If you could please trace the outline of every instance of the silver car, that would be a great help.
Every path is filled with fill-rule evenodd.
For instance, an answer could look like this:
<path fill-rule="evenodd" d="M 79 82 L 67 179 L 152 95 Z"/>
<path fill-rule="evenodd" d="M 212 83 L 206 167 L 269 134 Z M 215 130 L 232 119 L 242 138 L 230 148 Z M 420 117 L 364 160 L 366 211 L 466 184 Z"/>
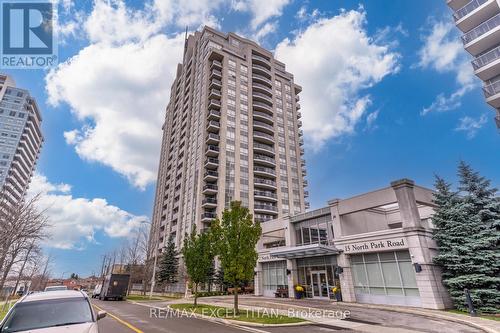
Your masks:
<path fill-rule="evenodd" d="M 0 324 L 0 333 L 24 332 L 41 333 L 56 333 L 60 332 L 83 333 L 98 333 L 97 320 L 106 317 L 106 312 L 100 311 L 96 314 L 93 310 L 87 295 L 79 291 L 52 291 L 29 294 L 23 297 L 12 307 Z"/>

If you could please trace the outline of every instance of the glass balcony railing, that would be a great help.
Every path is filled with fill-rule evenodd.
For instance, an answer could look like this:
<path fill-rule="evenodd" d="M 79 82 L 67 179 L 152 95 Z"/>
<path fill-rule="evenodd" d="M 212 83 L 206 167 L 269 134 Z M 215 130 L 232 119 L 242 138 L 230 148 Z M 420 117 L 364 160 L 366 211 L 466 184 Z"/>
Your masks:
<path fill-rule="evenodd" d="M 486 85 L 483 87 L 484 94 L 486 98 L 488 98 L 497 94 L 500 93 L 500 76 L 488 81 L 486 81 L 490 83 Z"/>
<path fill-rule="evenodd" d="M 267 151 L 270 152 L 274 153 L 274 148 L 271 146 L 264 144 L 258 143 L 254 143 L 254 148 L 259 148 Z"/>
<path fill-rule="evenodd" d="M 453 15 L 455 21 L 457 21 L 466 16 L 482 5 L 488 1 L 489 0 L 472 0 L 467 4 L 463 7 L 457 10 Z"/>
<path fill-rule="evenodd" d="M 500 59 L 500 46 L 499 46 L 479 56 L 475 59 L 472 62 L 472 63 L 474 70 L 477 70 L 499 59 Z"/>
<path fill-rule="evenodd" d="M 492 30 L 500 25 L 500 14 L 498 14 L 468 32 L 461 37 L 462 40 L 464 45 L 465 45 Z"/>

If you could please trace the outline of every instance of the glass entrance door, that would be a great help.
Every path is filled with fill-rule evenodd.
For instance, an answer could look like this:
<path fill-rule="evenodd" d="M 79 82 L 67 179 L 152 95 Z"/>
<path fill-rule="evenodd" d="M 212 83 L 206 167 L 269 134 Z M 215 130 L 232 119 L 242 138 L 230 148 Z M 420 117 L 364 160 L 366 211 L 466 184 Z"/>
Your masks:
<path fill-rule="evenodd" d="M 329 288 L 326 271 L 312 271 L 311 274 L 311 283 L 313 298 L 329 298 Z"/>

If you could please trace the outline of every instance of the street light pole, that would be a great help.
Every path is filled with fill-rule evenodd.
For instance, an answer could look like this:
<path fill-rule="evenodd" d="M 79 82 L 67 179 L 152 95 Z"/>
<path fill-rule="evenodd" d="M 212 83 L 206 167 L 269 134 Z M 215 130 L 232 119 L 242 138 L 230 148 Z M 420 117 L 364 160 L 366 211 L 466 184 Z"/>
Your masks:
<path fill-rule="evenodd" d="M 154 227 L 155 229 L 154 231 L 155 237 L 153 245 L 154 245 L 153 249 L 154 257 L 153 270 L 151 280 L 151 285 L 149 297 L 150 301 L 152 298 L 155 285 L 155 281 L 157 261 L 158 242 L 159 240 L 159 228 L 155 228 L 157 227 L 153 225 L 153 221 L 151 224 L 152 229 Z"/>

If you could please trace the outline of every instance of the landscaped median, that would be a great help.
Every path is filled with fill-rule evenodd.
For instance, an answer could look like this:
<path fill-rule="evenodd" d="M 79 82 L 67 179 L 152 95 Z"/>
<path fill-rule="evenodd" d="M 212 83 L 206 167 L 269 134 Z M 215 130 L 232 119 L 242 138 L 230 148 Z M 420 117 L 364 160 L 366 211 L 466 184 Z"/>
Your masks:
<path fill-rule="evenodd" d="M 277 310 L 252 310 L 240 309 L 239 314 L 235 315 L 233 309 L 217 306 L 202 304 L 195 305 L 188 303 L 183 303 L 179 304 L 172 304 L 168 306 L 172 309 L 177 310 L 182 316 L 183 312 L 187 315 L 194 313 L 206 317 L 218 318 L 233 321 L 237 321 L 243 323 L 267 325 L 292 325 L 296 324 L 307 323 L 304 319 L 279 314 Z"/>
<path fill-rule="evenodd" d="M 160 296 L 152 296 L 150 299 L 149 295 L 128 295 L 126 298 L 126 300 L 137 302 L 141 302 L 160 301 L 169 301 L 177 298 L 176 297 Z"/>

